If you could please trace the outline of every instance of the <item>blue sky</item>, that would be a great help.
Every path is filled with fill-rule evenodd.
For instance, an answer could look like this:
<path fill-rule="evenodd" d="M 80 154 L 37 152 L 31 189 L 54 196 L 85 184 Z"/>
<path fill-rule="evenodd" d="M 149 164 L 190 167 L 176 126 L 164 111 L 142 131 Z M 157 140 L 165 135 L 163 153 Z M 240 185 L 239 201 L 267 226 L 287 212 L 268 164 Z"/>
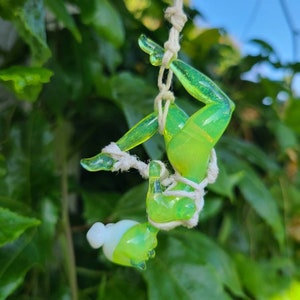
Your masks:
<path fill-rule="evenodd" d="M 259 38 L 269 43 L 275 50 L 283 62 L 289 62 L 294 60 L 292 45 L 292 40 L 291 33 L 289 29 L 280 4 L 280 0 L 191 0 L 192 5 L 196 7 L 204 16 L 207 26 L 218 27 L 224 28 L 238 43 L 243 53 L 254 53 L 258 50 L 253 48 L 248 41 L 254 38 Z M 300 0 L 285 0 L 291 16 L 292 21 L 295 25 L 296 29 L 300 30 Z M 298 47 L 300 50 L 300 32 L 298 38 Z M 300 60 L 300 53 L 297 53 L 296 59 Z M 206 25 L 201 20 L 200 25 Z"/>

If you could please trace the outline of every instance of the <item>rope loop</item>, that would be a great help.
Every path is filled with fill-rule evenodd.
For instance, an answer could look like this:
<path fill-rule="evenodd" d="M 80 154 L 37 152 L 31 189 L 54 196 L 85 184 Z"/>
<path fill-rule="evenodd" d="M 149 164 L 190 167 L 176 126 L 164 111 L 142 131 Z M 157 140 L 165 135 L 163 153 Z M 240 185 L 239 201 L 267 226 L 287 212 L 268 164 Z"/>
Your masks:
<path fill-rule="evenodd" d="M 175 98 L 173 94 L 170 90 L 171 85 L 173 76 L 173 72 L 169 69 L 167 79 L 165 84 L 163 80 L 163 75 L 166 69 L 168 69 L 172 61 L 177 58 L 177 55 L 180 49 L 179 38 L 180 33 L 183 28 L 187 18 L 183 11 L 183 0 L 174 0 L 173 6 L 168 7 L 165 12 L 165 18 L 173 25 L 169 32 L 169 38 L 164 44 L 165 53 L 162 59 L 162 64 L 159 71 L 158 80 L 158 84 L 159 92 L 155 100 L 154 106 L 158 113 L 159 132 L 163 135 L 166 122 L 168 111 L 170 104 L 174 102 Z M 165 105 L 162 104 L 163 100 L 165 101 Z"/>

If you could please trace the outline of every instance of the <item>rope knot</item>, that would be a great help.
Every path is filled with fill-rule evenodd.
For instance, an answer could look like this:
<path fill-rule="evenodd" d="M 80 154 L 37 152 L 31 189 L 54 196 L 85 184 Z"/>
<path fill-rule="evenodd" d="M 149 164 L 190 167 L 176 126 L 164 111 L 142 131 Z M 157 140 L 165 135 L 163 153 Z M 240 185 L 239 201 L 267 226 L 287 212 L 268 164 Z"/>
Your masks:
<path fill-rule="evenodd" d="M 187 20 L 187 18 L 185 14 L 184 14 L 182 10 L 178 5 L 176 7 L 175 5 L 172 7 L 168 7 L 165 12 L 165 17 L 172 25 L 178 32 L 181 32 Z"/>

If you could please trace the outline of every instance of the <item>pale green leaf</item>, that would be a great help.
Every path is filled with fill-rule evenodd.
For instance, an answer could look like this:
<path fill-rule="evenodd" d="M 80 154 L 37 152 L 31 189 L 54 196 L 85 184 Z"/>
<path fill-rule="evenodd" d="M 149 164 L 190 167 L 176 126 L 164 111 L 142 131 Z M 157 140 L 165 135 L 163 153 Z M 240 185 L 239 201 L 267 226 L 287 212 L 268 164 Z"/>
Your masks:
<path fill-rule="evenodd" d="M 31 102 L 36 100 L 42 88 L 42 84 L 49 82 L 50 78 L 53 73 L 49 70 L 44 68 L 34 67 L 13 66 L 7 69 L 0 70 L 0 81 L 11 89 L 16 95 L 19 99 L 26 100 Z"/>

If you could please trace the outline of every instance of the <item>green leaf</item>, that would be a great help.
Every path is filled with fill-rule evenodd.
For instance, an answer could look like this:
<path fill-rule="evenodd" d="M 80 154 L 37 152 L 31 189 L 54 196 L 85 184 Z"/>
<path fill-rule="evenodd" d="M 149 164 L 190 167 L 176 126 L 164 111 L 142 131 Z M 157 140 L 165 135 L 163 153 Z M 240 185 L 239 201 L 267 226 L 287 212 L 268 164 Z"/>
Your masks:
<path fill-rule="evenodd" d="M 83 21 L 86 25 L 90 25 L 94 27 L 98 34 L 105 39 L 111 42 L 114 46 L 119 47 L 123 44 L 125 37 L 125 33 L 123 25 L 122 20 L 118 12 L 109 1 L 105 0 L 92 0 L 87 3 L 83 3 L 83 1 L 79 1 L 78 4 L 81 8 L 81 16 Z"/>
<path fill-rule="evenodd" d="M 45 0 L 45 2 L 48 8 L 54 13 L 58 20 L 62 22 L 70 31 L 78 42 L 81 42 L 82 37 L 73 19 L 66 8 L 64 1 L 60 0 Z"/>
<path fill-rule="evenodd" d="M 106 276 L 104 277 L 100 285 L 98 293 L 98 299 L 112 300 L 121 299 L 130 299 L 147 300 L 146 293 L 144 286 L 141 283 L 142 278 L 137 277 L 140 275 L 136 273 L 131 269 L 116 269 L 110 277 Z"/>
<path fill-rule="evenodd" d="M 221 161 L 218 161 L 219 173 L 216 182 L 208 186 L 209 189 L 218 194 L 227 197 L 231 200 L 234 198 L 234 189 L 237 183 L 240 179 L 242 177 L 242 173 L 240 172 L 230 175 L 228 174 L 226 169 L 224 165 Z"/>
<path fill-rule="evenodd" d="M 146 218 L 146 210 L 145 203 L 148 187 L 147 181 L 143 183 L 138 185 L 132 188 L 127 192 L 123 196 L 116 205 L 114 209 L 112 219 L 133 219 L 142 222 L 144 222 Z"/>
<path fill-rule="evenodd" d="M 59 211 L 53 200 L 49 198 L 45 198 L 43 199 L 39 199 L 39 203 L 38 207 L 39 213 L 39 217 L 41 220 L 41 224 L 38 228 L 37 233 L 34 239 L 35 244 L 39 252 L 39 256 L 38 258 L 41 263 L 46 264 L 53 251 L 52 247 L 56 233 L 56 228 L 59 218 Z"/>
<path fill-rule="evenodd" d="M 0 71 L 0 80 L 14 92 L 19 99 L 30 101 L 32 102 L 36 100 L 42 88 L 42 84 L 49 82 L 51 75 L 52 77 L 52 72 L 49 70 L 44 68 L 34 67 L 14 66 Z"/>
<path fill-rule="evenodd" d="M 219 141 L 218 148 L 221 149 L 224 147 L 228 149 L 237 156 L 243 157 L 247 161 L 258 166 L 259 167 L 267 171 L 274 172 L 274 173 L 280 171 L 278 164 L 273 159 L 260 149 L 257 145 L 235 138 L 231 138 L 226 136 Z"/>
<path fill-rule="evenodd" d="M 286 257 L 279 257 L 273 256 L 270 260 L 262 261 L 257 261 L 240 253 L 234 255 L 234 257 L 239 274 L 242 282 L 245 289 L 253 298 L 259 300 L 267 300 L 271 299 L 271 295 L 273 295 L 287 288 L 291 282 L 292 266 L 291 261 Z"/>
<path fill-rule="evenodd" d="M 0 178 L 4 176 L 5 175 L 7 171 L 6 168 L 5 158 L 0 152 Z"/>
<path fill-rule="evenodd" d="M 34 232 L 30 232 L 29 233 L 25 233 L 22 237 L 12 243 L 6 245 L 0 249 L 0 299 L 6 299 L 6 297 L 15 291 L 22 283 L 28 270 L 36 263 L 36 259 L 38 255 L 34 246 L 31 243 Z"/>
<path fill-rule="evenodd" d="M 11 1 L 5 0 L 0 0 L 0 16 L 4 19 L 12 19 L 15 11 L 22 7 L 25 4 L 23 3 L 27 0 L 9 0 Z"/>
<path fill-rule="evenodd" d="M 223 199 L 216 197 L 211 198 L 206 196 L 205 199 L 205 203 L 204 207 L 201 212 L 199 216 L 199 222 L 202 222 L 207 220 L 211 218 L 220 212 L 223 203 Z"/>
<path fill-rule="evenodd" d="M 282 219 L 279 213 L 278 205 L 277 204 L 269 191 L 258 176 L 249 168 L 242 166 L 245 172 L 243 180 L 239 183 L 239 187 L 246 201 L 252 206 L 259 216 L 261 216 L 272 229 L 273 233 L 277 240 L 280 246 L 283 247 L 284 243 L 285 236 Z"/>
<path fill-rule="evenodd" d="M 149 291 L 149 299 L 153 300 L 157 299 L 161 300 L 168 299 L 230 299 L 224 289 L 224 285 L 235 295 L 242 296 L 243 294 L 235 268 L 229 257 L 214 243 L 206 237 L 198 232 L 182 230 L 168 234 L 168 236 L 165 241 L 160 236 L 160 243 L 157 249 L 157 255 L 154 260 L 150 261 L 147 269 L 143 274 L 147 282 Z"/>
<path fill-rule="evenodd" d="M 281 122 L 278 121 L 273 124 L 272 123 L 272 128 L 275 134 L 276 134 L 277 140 L 280 146 L 282 152 L 283 152 L 290 148 L 296 148 L 298 145 L 297 137 L 294 131 L 289 127 Z"/>
<path fill-rule="evenodd" d="M 238 186 L 241 191 L 243 195 L 245 200 L 251 205 L 256 212 L 272 229 L 274 235 L 278 242 L 281 248 L 283 247 L 285 235 L 281 215 L 280 217 L 278 205 L 275 200 L 272 196 L 267 187 L 261 179 L 249 165 L 243 160 L 231 154 L 227 153 L 226 158 L 228 166 L 233 172 L 243 171 L 243 178 L 239 181 Z"/>
<path fill-rule="evenodd" d="M 123 72 L 111 78 L 110 83 L 113 99 L 123 110 L 127 120 L 129 127 L 132 127 L 144 117 L 153 111 L 153 102 L 156 93 L 156 89 L 141 78 L 133 75 L 127 72 Z M 148 141 L 144 145 L 148 155 L 153 159 L 161 159 L 164 152 L 164 142 L 161 136 L 155 135 Z"/>
<path fill-rule="evenodd" d="M 106 221 L 111 215 L 115 207 L 117 202 L 121 196 L 117 193 L 94 193 L 83 191 L 82 194 L 84 205 L 84 212 L 83 214 L 87 223 L 90 224 L 96 222 L 102 221 Z"/>
<path fill-rule="evenodd" d="M 13 21 L 19 33 L 27 44 L 29 45 L 32 55 L 32 65 L 39 66 L 43 65 L 47 61 L 51 55 L 51 53 L 46 42 L 45 19 L 45 13 L 43 4 L 43 0 L 26 0 L 24 6 L 21 8 L 17 9 L 14 13 Z"/>
<path fill-rule="evenodd" d="M 287 126 L 288 126 L 298 134 L 300 134 L 300 124 L 299 120 L 300 110 L 300 100 L 298 99 L 293 99 L 289 101 L 286 109 L 284 113 L 284 121 Z"/>
<path fill-rule="evenodd" d="M 1 227 L 0 236 L 0 246 L 1 246 L 8 243 L 13 241 L 19 237 L 25 230 L 31 227 L 38 226 L 40 223 L 40 221 L 34 218 L 25 217 L 15 213 L 9 210 L 2 207 L 0 207 L 0 229 Z"/>

